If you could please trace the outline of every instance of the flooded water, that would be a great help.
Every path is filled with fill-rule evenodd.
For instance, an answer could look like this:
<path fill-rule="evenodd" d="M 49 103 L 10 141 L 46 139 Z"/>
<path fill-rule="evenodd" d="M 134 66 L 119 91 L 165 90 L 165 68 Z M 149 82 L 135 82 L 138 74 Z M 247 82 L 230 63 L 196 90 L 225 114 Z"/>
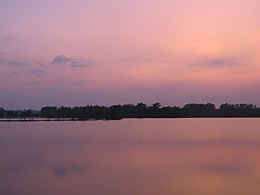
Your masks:
<path fill-rule="evenodd" d="M 248 119 L 126 119 L 118 121 L 57 122 L 0 122 L 0 194 L 89 194 L 94 195 L 107 194 L 111 195 L 120 194 L 232 194 L 260 194 L 260 119 Z"/>

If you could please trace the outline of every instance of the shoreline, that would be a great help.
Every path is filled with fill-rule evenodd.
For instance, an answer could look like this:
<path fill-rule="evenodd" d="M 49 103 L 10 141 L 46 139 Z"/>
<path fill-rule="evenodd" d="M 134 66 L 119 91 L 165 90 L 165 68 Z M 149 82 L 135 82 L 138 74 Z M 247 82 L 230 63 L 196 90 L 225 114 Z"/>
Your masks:
<path fill-rule="evenodd" d="M 218 116 L 214 117 L 150 117 L 132 118 L 118 118 L 112 119 L 98 118 L 89 118 L 85 119 L 77 118 L 43 118 L 39 119 L 35 118 L 22 118 L 24 119 L 18 118 L 14 118 L 10 119 L 0 118 L 0 122 L 61 122 L 76 121 L 80 122 L 91 121 L 111 121 L 127 119 L 238 119 L 247 118 L 245 119 L 252 118 L 260 118 L 259 116 L 249 116 L 235 117 L 233 116 L 229 117 L 225 117 Z"/>

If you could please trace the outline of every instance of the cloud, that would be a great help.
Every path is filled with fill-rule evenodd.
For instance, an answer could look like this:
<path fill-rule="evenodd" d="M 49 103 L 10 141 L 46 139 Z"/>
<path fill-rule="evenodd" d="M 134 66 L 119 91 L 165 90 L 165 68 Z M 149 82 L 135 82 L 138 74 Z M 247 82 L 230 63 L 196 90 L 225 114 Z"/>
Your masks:
<path fill-rule="evenodd" d="M 64 167 L 55 167 L 52 169 L 54 174 L 55 175 L 59 177 L 62 177 L 67 175 L 67 169 Z"/>
<path fill-rule="evenodd" d="M 36 81 L 32 81 L 27 83 L 30 85 L 39 85 L 40 83 Z"/>
<path fill-rule="evenodd" d="M 18 67 L 26 65 L 25 64 L 25 63 L 20 61 L 10 60 L 6 57 L 4 58 L 0 58 L 0 63 L 4 65 L 6 65 L 12 67 Z"/>
<path fill-rule="evenodd" d="M 38 61 L 35 62 L 37 65 L 44 66 L 44 64 Z"/>
<path fill-rule="evenodd" d="M 79 64 L 77 65 L 73 65 L 72 68 L 80 68 L 89 67 L 90 65 Z"/>
<path fill-rule="evenodd" d="M 243 171 L 245 168 L 243 164 L 231 163 L 209 163 L 207 164 L 198 164 L 193 167 L 195 169 L 197 169 L 204 172 L 213 173 L 230 174 L 236 174 Z"/>
<path fill-rule="evenodd" d="M 91 61 L 87 61 L 84 63 L 80 63 L 80 62 L 76 60 L 74 61 L 70 64 L 71 69 L 72 68 L 82 68 L 91 66 L 95 64 L 96 63 Z"/>
<path fill-rule="evenodd" d="M 25 74 L 33 75 L 38 76 L 45 76 L 47 72 L 46 70 L 36 69 L 38 70 L 32 70 L 24 71 Z"/>
<path fill-rule="evenodd" d="M 39 77 L 46 76 L 47 72 L 46 70 L 37 69 L 35 70 L 29 70 L 18 72 L 12 72 L 11 75 L 15 76 L 20 75 L 24 75 L 29 76 L 27 75 L 35 76 Z"/>
<path fill-rule="evenodd" d="M 58 177 L 64 177 L 68 175 L 69 174 L 77 174 L 84 171 L 88 171 L 92 169 L 93 167 L 91 165 L 87 163 L 88 164 L 75 164 L 75 163 L 68 166 L 64 166 L 58 165 L 60 166 L 54 166 L 52 169 L 53 174 Z"/>
<path fill-rule="evenodd" d="M 73 58 L 67 57 L 64 55 L 59 55 L 57 56 L 53 59 L 52 64 L 65 64 L 69 62 L 71 62 L 69 66 L 72 68 L 83 68 L 91 66 L 96 64 L 92 61 L 79 58 Z"/>
<path fill-rule="evenodd" d="M 25 65 L 25 63 L 17 61 L 11 60 L 13 61 L 8 61 L 6 64 L 6 65 L 11 66 L 12 66 L 16 67 Z"/>
<path fill-rule="evenodd" d="M 218 67 L 226 67 L 235 66 L 239 66 L 243 65 L 232 58 L 209 58 L 207 59 L 203 59 L 193 62 L 188 65 L 192 66 L 196 66 L 211 67 L 215 68 Z"/>
<path fill-rule="evenodd" d="M 21 60 L 15 60 L 11 59 L 5 55 L 2 55 L 2 58 L 0 55 L 0 64 L 5 65 L 11 67 L 19 67 L 27 65 L 33 65 L 44 66 L 44 64 L 39 61 L 37 61 L 30 59 L 19 61 Z"/>
<path fill-rule="evenodd" d="M 12 76 L 21 75 L 21 72 L 12 72 L 11 74 Z"/>
<path fill-rule="evenodd" d="M 52 64 L 59 63 L 59 64 L 62 63 L 66 63 L 71 61 L 72 60 L 74 59 L 70 58 L 69 58 L 63 55 L 59 55 L 57 56 L 53 59 Z"/>

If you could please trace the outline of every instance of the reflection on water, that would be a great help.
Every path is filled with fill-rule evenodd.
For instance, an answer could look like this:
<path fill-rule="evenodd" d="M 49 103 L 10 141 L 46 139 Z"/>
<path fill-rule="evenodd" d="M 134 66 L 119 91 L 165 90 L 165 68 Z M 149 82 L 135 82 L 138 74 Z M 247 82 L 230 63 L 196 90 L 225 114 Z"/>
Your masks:
<path fill-rule="evenodd" d="M 131 120 L 109 121 L 68 122 L 0 123 L 0 194 L 260 194 L 260 119 L 129 119 Z"/>

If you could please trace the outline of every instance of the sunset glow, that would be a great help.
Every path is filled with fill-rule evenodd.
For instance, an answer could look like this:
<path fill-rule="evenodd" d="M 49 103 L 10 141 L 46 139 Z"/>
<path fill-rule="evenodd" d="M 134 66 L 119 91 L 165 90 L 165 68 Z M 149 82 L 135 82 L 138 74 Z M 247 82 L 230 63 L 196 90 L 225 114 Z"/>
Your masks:
<path fill-rule="evenodd" d="M 13 1 L 1 0 L 0 5 L 0 102 L 0 107 L 11 109 L 39 108 L 46 105 L 69 106 L 92 104 L 106 105 L 143 102 L 150 104 L 158 101 L 166 105 L 176 105 L 181 106 L 190 102 L 203 103 L 211 102 L 217 105 L 224 102 L 235 103 L 245 102 L 260 105 L 260 91 L 259 87 L 260 79 L 260 0 L 215 0 L 211 1 L 203 0 L 167 0 L 163 1 L 153 0 L 112 1 L 106 0 L 92 1 L 74 0 L 58 0 L 48 1 L 36 0 Z"/>

